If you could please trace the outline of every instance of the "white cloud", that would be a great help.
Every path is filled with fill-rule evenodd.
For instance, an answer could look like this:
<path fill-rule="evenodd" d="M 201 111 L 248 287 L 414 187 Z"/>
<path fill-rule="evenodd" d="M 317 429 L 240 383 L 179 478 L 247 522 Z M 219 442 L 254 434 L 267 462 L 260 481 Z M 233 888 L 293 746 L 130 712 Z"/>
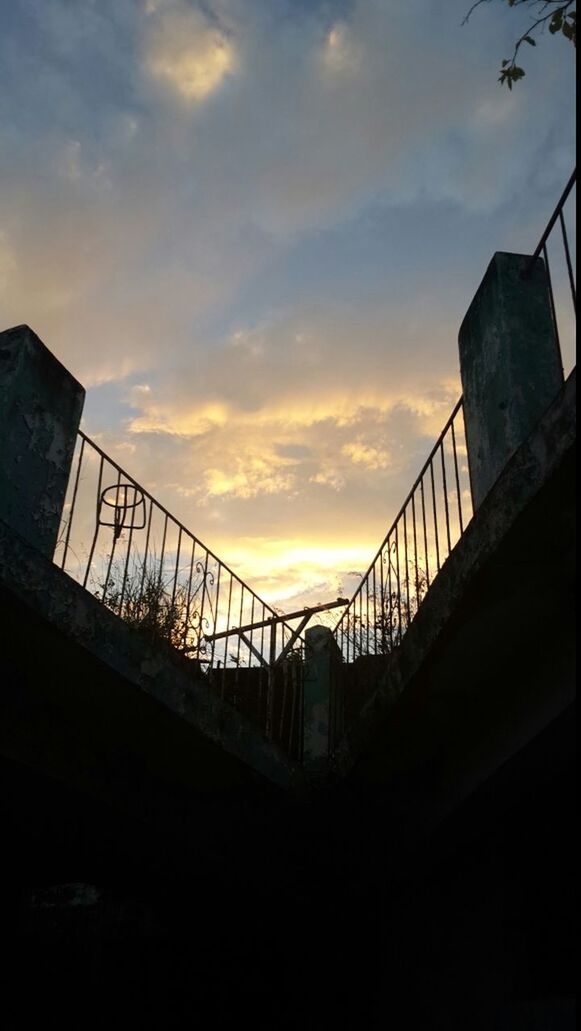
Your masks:
<path fill-rule="evenodd" d="M 363 439 L 359 438 L 342 446 L 342 451 L 354 464 L 362 466 L 370 470 L 388 469 L 391 461 L 389 453 L 381 448 L 376 447 L 368 443 L 365 443 Z"/>
<path fill-rule="evenodd" d="M 330 30 L 326 38 L 323 50 L 323 59 L 325 67 L 332 73 L 342 74 L 357 71 L 361 58 L 361 50 L 346 23 L 337 22 Z"/>
<path fill-rule="evenodd" d="M 456 338 L 458 326 L 493 248 L 510 246 L 512 223 L 526 242 L 537 225 L 539 196 L 547 213 L 570 169 L 567 50 L 548 39 L 528 56 L 526 80 L 510 95 L 496 84 L 497 66 L 512 30 L 509 13 L 487 4 L 478 21 L 460 30 L 466 0 L 354 0 L 337 15 L 332 6 L 172 0 L 15 1 L 0 46 L 0 90 L 9 99 L 0 133 L 0 321 L 5 325 L 28 322 L 92 392 L 87 412 L 108 449 L 124 448 L 137 478 L 157 489 L 202 536 L 215 533 L 226 554 L 245 536 L 249 570 L 253 553 L 264 557 L 265 583 L 273 553 L 286 555 L 271 591 L 330 583 L 331 564 L 356 569 L 382 533 L 458 396 Z M 306 579 L 291 566 L 306 559 L 309 544 L 320 552 Z"/>
<path fill-rule="evenodd" d="M 200 10 L 180 6 L 162 10 L 159 18 L 150 29 L 146 53 L 146 67 L 152 76 L 167 83 L 186 101 L 197 102 L 204 100 L 217 90 L 227 75 L 234 71 L 236 60 L 233 43 L 216 25 L 211 23 Z M 157 7 L 149 10 L 149 14 L 157 14 Z"/>

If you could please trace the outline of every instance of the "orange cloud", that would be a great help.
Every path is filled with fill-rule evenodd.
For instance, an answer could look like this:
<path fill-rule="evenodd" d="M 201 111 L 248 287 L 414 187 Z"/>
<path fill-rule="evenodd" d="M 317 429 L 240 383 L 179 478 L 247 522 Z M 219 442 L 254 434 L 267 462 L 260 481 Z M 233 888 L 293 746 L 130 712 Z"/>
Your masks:
<path fill-rule="evenodd" d="M 384 450 L 365 443 L 360 439 L 358 439 L 342 446 L 342 453 L 348 456 L 353 463 L 361 465 L 370 470 L 387 469 L 390 464 L 390 455 Z"/>

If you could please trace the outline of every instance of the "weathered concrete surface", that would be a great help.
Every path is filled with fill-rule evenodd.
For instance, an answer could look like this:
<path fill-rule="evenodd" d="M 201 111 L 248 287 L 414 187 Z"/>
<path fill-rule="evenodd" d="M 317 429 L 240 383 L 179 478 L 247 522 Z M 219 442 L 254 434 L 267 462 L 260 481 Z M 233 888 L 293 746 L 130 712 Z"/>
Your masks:
<path fill-rule="evenodd" d="M 574 372 L 543 418 L 506 467 L 442 569 L 400 646 L 390 658 L 372 661 L 368 672 L 379 684 L 333 758 L 336 777 L 377 784 L 406 785 L 401 794 L 402 817 L 424 827 L 441 819 L 571 705 L 575 695 L 575 638 L 572 583 L 575 534 L 574 465 L 576 431 L 575 402 L 576 376 Z"/>
<path fill-rule="evenodd" d="M 0 587 L 4 630 L 7 635 L 3 655 L 4 703 L 18 713 L 23 690 L 29 698 L 27 720 L 34 725 L 34 695 L 44 695 L 63 712 L 63 726 L 78 723 L 78 733 L 91 720 L 108 729 L 123 750 L 123 734 L 127 734 L 127 750 L 140 727 L 155 719 L 166 727 L 188 747 L 189 778 L 208 791 L 213 785 L 241 777 L 243 768 L 282 788 L 291 786 L 299 774 L 295 766 L 245 718 L 221 700 L 189 662 L 167 647 L 153 645 L 126 624 L 5 524 L 0 521 Z M 80 762 L 89 778 L 96 772 L 85 744 L 74 747 L 75 734 L 69 743 L 75 755 L 55 746 L 51 738 L 59 719 L 45 724 L 44 743 L 34 742 L 26 721 L 1 744 L 6 753 L 19 761 L 40 761 L 41 751 L 55 776 Z M 158 767 L 167 761 L 167 742 L 146 741 L 148 764 L 156 766 L 155 750 L 159 751 Z M 38 648 L 41 635 L 44 659 L 39 662 Z M 41 728 L 46 712 L 37 721 Z M 84 774 L 80 766 L 74 776 Z"/>
<path fill-rule="evenodd" d="M 86 391 L 57 360 L 28 326 L 23 325 L 0 332 L 0 518 L 49 558 L 54 554 L 75 443 Z"/>
<path fill-rule="evenodd" d="M 331 630 L 323 626 L 315 626 L 307 629 L 305 636 L 305 660 L 303 710 L 303 764 L 312 773 L 326 769 L 330 752 L 331 723 L 333 718 L 332 703 L 335 670 L 340 660 L 340 654 Z"/>
<path fill-rule="evenodd" d="M 261 786 L 269 784 L 137 683 L 132 684 L 38 613 L 43 578 L 4 608 L 3 721 L 30 750 L 20 761 L 0 756 L 0 815 L 9 874 L 0 887 L 11 963 L 5 980 L 18 988 L 11 1027 L 28 1031 L 34 999 L 64 1027 L 78 1027 L 80 1012 L 100 1029 L 122 1014 L 127 1025 L 184 1026 L 207 1015 L 212 1027 L 257 1021 L 281 1029 L 336 1026 L 457 1031 L 517 1026 L 525 1004 L 529 1022 L 557 1021 L 572 997 L 576 975 L 571 914 L 574 908 L 573 734 L 570 705 L 549 721 L 567 696 L 572 629 L 570 593 L 572 387 L 525 451 L 516 456 L 505 490 L 483 505 L 448 582 L 442 573 L 439 601 L 407 634 L 418 633 L 394 681 L 367 713 L 367 734 L 345 764 L 342 781 L 305 798 Z M 105 928 L 76 938 L 61 923 L 48 934 L 23 922 L 24 904 L 40 888 L 72 882 L 90 884 L 110 895 L 114 912 L 141 900 L 155 925 L 145 933 L 138 927 L 117 945 Z M 425 835 L 413 854 L 400 853 L 410 816 L 423 809 Z M 457 803 L 450 816 L 431 829 L 425 811 L 443 813 L 442 799 Z M 62 776 L 41 776 L 39 768 L 62 764 Z M 112 800 L 115 787 L 120 805 L 100 805 L 95 795 Z M 108 621 L 94 625 L 99 634 L 112 631 Z M 150 831 L 153 814 L 162 833 Z M 22 923 L 28 936 L 19 946 Z"/>
<path fill-rule="evenodd" d="M 530 258 L 522 255 L 498 252 L 493 257 L 459 331 L 459 347 L 469 465 L 474 507 L 477 509 L 517 448 L 525 441 L 555 396 L 562 383 L 562 371 L 552 319 L 546 271 L 543 260 L 539 258 L 529 276 L 522 278 Z"/>

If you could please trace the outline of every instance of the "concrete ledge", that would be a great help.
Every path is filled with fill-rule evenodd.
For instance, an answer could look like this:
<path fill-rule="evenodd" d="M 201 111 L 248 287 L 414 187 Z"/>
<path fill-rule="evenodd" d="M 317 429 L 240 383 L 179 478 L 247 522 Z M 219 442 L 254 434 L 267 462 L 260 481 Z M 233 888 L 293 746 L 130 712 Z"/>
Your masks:
<path fill-rule="evenodd" d="M 343 778 L 349 774 L 376 734 L 377 728 L 388 715 L 433 654 L 434 649 L 454 618 L 459 618 L 468 591 L 482 570 L 494 563 L 500 547 L 514 525 L 571 454 L 576 441 L 576 375 L 574 371 L 525 443 L 518 449 L 477 512 L 437 577 L 401 645 L 387 660 L 375 659 L 374 675 L 378 677 L 378 686 L 362 709 L 359 719 L 349 730 L 333 757 L 330 773 L 334 779 Z M 555 713 L 572 699 L 568 697 L 555 700 Z M 533 724 L 527 729 L 523 722 L 520 732 L 525 739 L 528 732 L 534 733 Z M 539 584 L 537 604 L 542 604 L 542 590 Z M 515 575 L 515 569 L 508 569 L 508 576 Z M 575 532 L 571 524 L 570 536 Z M 445 684 L 438 687 L 445 692 Z"/>
<path fill-rule="evenodd" d="M 224 702 L 204 681 L 202 673 L 194 680 L 191 665 L 168 648 L 152 645 L 0 520 L 0 589 L 8 598 L 12 597 L 37 618 L 44 620 L 62 640 L 63 665 L 66 661 L 67 641 L 86 650 L 91 656 L 128 683 L 163 705 L 224 752 L 224 758 L 233 757 L 278 787 L 287 789 L 300 781 L 301 772 L 276 745 L 266 740 L 248 720 Z M 83 692 L 83 683 L 78 683 L 78 691 Z M 113 710 L 108 718 L 115 719 Z"/>

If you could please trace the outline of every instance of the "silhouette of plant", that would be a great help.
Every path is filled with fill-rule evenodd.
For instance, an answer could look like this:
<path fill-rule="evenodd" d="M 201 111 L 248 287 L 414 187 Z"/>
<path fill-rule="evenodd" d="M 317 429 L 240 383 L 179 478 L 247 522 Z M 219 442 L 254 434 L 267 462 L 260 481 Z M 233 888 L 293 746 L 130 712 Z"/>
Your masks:
<path fill-rule="evenodd" d="M 353 644 L 355 656 L 370 654 L 386 655 L 399 646 L 405 633 L 413 620 L 428 589 L 428 580 L 425 572 L 411 558 L 408 562 L 408 575 L 406 581 L 404 572 L 400 576 L 400 590 L 390 589 L 384 583 L 383 587 L 377 586 L 375 591 L 366 596 L 365 614 L 354 614 L 349 617 L 349 634 Z M 382 561 L 392 563 L 391 554 L 386 550 Z"/>
<path fill-rule="evenodd" d="M 199 643 L 201 635 L 200 612 L 197 602 L 201 583 L 188 586 L 178 581 L 173 575 L 164 577 L 161 565 L 154 559 L 148 562 L 138 559 L 134 560 L 131 568 L 125 570 L 125 564 L 122 560 L 112 563 L 106 579 L 96 583 L 95 595 L 128 624 L 151 639 L 164 641 L 180 651 Z"/>

